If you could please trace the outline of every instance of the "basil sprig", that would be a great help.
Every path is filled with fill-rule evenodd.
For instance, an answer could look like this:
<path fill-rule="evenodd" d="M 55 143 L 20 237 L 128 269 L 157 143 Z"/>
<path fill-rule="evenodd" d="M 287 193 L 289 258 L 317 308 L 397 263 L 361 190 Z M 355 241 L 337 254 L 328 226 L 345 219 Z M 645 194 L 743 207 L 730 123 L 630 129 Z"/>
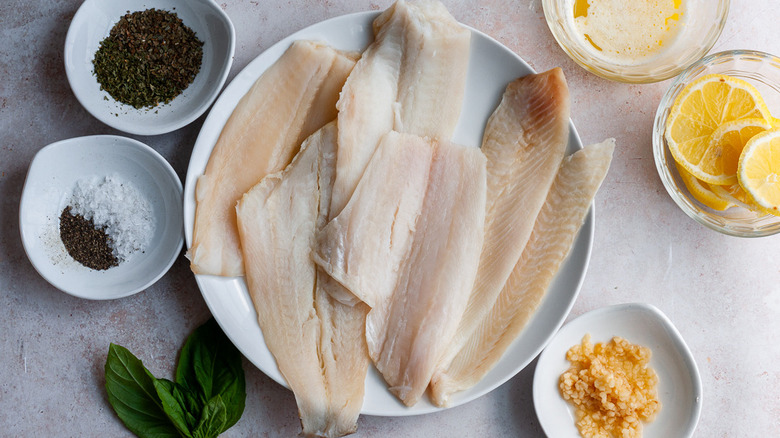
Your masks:
<path fill-rule="evenodd" d="M 106 389 L 111 406 L 129 430 L 141 438 L 214 438 L 236 423 L 244 411 L 246 394 L 244 373 L 241 363 L 241 355 L 212 318 L 193 332 L 184 344 L 180 354 L 175 374 L 175 381 L 155 378 L 131 352 L 122 346 L 111 343 L 105 367 Z"/>

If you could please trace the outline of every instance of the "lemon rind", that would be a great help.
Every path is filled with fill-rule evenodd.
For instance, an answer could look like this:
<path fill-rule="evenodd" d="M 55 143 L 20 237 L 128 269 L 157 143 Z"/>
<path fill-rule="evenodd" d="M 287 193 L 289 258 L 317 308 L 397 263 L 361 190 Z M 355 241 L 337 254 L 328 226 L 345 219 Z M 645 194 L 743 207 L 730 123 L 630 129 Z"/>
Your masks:
<path fill-rule="evenodd" d="M 735 205 L 727 199 L 725 199 L 719 196 L 711 190 L 709 185 L 701 185 L 705 182 L 699 180 L 689 173 L 677 163 L 675 163 L 679 174 L 684 184 L 693 198 L 709 208 L 718 211 L 723 211 Z"/>
<path fill-rule="evenodd" d="M 759 193 L 757 193 L 756 189 L 749 181 L 746 175 L 745 163 L 749 161 L 757 149 L 772 139 L 780 137 L 780 128 L 776 128 L 762 132 L 755 136 L 746 144 L 739 161 L 737 173 L 739 184 L 755 203 L 758 206 L 768 214 L 780 216 L 780 202 L 774 203 L 768 201 Z"/>

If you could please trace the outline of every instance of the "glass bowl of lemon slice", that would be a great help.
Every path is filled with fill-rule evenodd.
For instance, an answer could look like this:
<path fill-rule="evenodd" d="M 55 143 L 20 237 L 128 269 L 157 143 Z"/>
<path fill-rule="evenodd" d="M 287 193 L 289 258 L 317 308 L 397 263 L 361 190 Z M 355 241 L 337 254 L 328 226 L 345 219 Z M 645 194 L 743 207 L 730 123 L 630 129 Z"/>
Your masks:
<path fill-rule="evenodd" d="M 677 77 L 661 100 L 655 118 L 653 132 L 653 153 L 659 175 L 670 196 L 686 214 L 705 226 L 725 234 L 742 237 L 759 237 L 780 233 L 780 118 L 780 58 L 763 52 L 744 50 L 735 50 L 712 54 L 696 62 Z"/>

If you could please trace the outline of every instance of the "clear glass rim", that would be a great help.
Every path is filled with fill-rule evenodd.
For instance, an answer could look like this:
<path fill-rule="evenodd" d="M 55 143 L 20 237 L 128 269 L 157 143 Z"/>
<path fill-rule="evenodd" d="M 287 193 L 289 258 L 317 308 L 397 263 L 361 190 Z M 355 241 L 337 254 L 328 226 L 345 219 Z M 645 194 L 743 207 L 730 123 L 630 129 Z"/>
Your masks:
<path fill-rule="evenodd" d="M 716 43 L 726 23 L 730 5 L 730 0 L 718 0 L 716 15 L 719 19 L 708 29 L 698 49 L 689 53 L 675 64 L 657 68 L 648 73 L 646 63 L 635 66 L 617 66 L 593 57 L 587 54 L 574 39 L 570 38 L 563 23 L 563 12 L 561 8 L 563 1 L 557 0 L 542 0 L 544 15 L 549 28 L 554 38 L 567 55 L 583 68 L 603 78 L 620 82 L 635 83 L 650 83 L 657 82 L 674 77 L 704 56 Z"/>
<path fill-rule="evenodd" d="M 678 94 L 691 79 L 702 73 L 708 66 L 720 64 L 725 60 L 744 58 L 749 59 L 771 60 L 780 64 L 780 59 L 776 56 L 763 52 L 751 50 L 730 50 L 709 55 L 701 59 L 684 70 L 673 82 L 661 99 L 654 119 L 652 143 L 654 160 L 658 174 L 667 192 L 684 213 L 706 227 L 724 234 L 739 237 L 763 237 L 777 234 L 780 230 L 780 217 L 776 222 L 757 227 L 751 227 L 747 224 L 733 223 L 727 218 L 704 212 L 679 188 L 671 169 L 675 164 L 669 161 L 666 153 L 667 149 L 664 137 L 665 123 L 671 108 Z"/>

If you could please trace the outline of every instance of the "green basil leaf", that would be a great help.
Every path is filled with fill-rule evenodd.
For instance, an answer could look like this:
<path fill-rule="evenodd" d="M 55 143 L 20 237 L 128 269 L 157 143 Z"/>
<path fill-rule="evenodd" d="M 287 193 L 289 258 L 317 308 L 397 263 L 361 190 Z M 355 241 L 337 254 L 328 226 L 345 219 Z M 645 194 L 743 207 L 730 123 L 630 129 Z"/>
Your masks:
<path fill-rule="evenodd" d="M 193 371 L 193 359 L 194 361 L 193 345 L 197 342 L 198 330 L 197 328 L 186 340 L 180 352 L 174 378 L 175 382 L 189 389 L 192 393 L 196 393 L 200 394 L 200 388 Z M 203 400 L 204 404 L 208 400 Z"/>
<path fill-rule="evenodd" d="M 222 402 L 226 408 L 226 420 L 223 431 L 235 424 L 240 418 L 244 411 L 246 394 L 244 373 L 242 365 L 242 357 L 240 353 L 225 335 L 215 320 L 211 318 L 192 333 L 185 343 L 180 354 L 176 372 L 176 382 L 197 394 L 203 405 L 208 405 L 215 396 L 219 395 Z"/>
<path fill-rule="evenodd" d="M 233 426 L 242 416 L 245 406 L 246 393 L 245 388 L 245 381 L 243 372 L 240 377 L 233 380 L 224 388 L 219 395 L 221 397 L 227 408 L 227 419 L 225 427 L 223 431 Z"/>
<path fill-rule="evenodd" d="M 204 406 L 200 423 L 193 433 L 193 438 L 214 438 L 227 429 L 226 425 L 227 419 L 227 408 L 220 395 L 216 395 Z"/>
<path fill-rule="evenodd" d="M 174 382 L 166 379 L 155 379 L 153 383 L 157 394 L 161 401 L 164 412 L 182 436 L 188 438 L 192 438 L 191 430 L 192 426 L 188 424 L 186 400 L 183 399 L 181 391 Z"/>
<path fill-rule="evenodd" d="M 162 404 L 158 396 L 153 383 L 155 379 L 137 358 L 128 349 L 111 343 L 105 366 L 105 385 L 109 402 L 117 415 L 129 430 L 141 438 L 180 438 L 178 431 L 171 423 L 163 409 Z"/>
<path fill-rule="evenodd" d="M 192 391 L 181 385 L 174 383 L 172 394 L 179 402 L 183 406 L 185 407 L 185 415 L 189 430 L 194 430 L 199 422 L 203 405 L 196 395 L 192 393 Z"/>

